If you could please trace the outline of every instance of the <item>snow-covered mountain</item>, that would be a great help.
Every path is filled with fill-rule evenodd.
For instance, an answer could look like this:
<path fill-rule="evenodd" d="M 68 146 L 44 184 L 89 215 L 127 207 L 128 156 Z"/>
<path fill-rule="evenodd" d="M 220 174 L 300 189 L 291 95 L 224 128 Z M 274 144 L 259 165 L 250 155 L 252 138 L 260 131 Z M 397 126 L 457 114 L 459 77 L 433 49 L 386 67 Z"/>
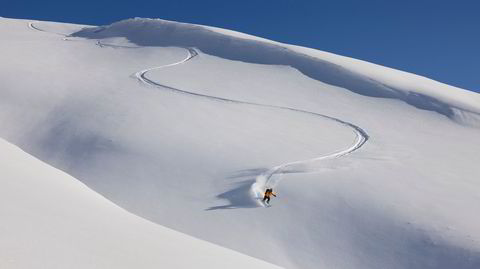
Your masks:
<path fill-rule="evenodd" d="M 100 27 L 0 18 L 0 137 L 1 159 L 1 196 L 0 266 L 9 268 L 54 267 L 175 267 L 272 267 L 258 259 L 287 268 L 480 268 L 480 219 L 477 215 L 480 199 L 480 156 L 480 95 L 412 74 L 316 50 L 284 44 L 223 29 L 151 19 L 131 19 Z M 273 187 L 277 195 L 266 209 L 259 199 L 266 187 Z M 223 246 L 250 256 L 255 259 L 227 250 Z"/>

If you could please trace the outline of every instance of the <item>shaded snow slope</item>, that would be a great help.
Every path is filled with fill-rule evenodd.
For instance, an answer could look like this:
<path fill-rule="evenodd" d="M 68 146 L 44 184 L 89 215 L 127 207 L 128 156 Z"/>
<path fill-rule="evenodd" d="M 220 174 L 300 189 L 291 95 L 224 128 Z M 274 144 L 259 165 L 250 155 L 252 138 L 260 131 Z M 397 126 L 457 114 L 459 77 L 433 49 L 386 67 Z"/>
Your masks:
<path fill-rule="evenodd" d="M 2 220 L 0 226 L 0 268 L 174 268 L 278 268 L 267 263 L 185 235 L 149 222 L 129 213 L 110 202 L 65 173 L 45 164 L 5 141 L 0 140 L 0 216 Z"/>
<path fill-rule="evenodd" d="M 77 37 L 68 35 L 63 24 L 34 22 L 35 28 L 29 27 L 29 21 L 1 19 L 0 34 L 4 39 L 0 46 L 5 61 L 0 64 L 0 136 L 47 163 L 68 173 L 124 209 L 153 222 L 287 268 L 478 268 L 480 260 L 479 175 L 480 128 L 475 128 L 479 94 L 467 92 L 414 75 L 327 53 L 272 42 L 229 31 L 155 20 L 127 20 L 108 26 L 82 30 L 69 28 Z M 278 194 L 269 208 L 262 208 L 252 196 L 251 187 L 259 177 L 271 174 L 272 169 L 277 172 L 271 176 Z M 338 158 L 321 158 L 351 149 L 355 151 Z M 412 94 L 413 102 L 406 97 L 411 90 L 419 94 Z M 278 166 L 291 163 L 295 165 L 275 170 Z"/>

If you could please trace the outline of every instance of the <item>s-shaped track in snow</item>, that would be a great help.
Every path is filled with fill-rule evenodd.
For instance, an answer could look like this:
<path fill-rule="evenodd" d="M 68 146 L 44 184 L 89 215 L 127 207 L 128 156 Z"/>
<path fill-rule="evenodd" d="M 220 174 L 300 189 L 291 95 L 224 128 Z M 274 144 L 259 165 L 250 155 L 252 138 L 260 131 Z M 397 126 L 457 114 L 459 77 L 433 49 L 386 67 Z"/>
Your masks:
<path fill-rule="evenodd" d="M 358 126 L 340 119 L 318 113 L 290 107 L 265 104 L 231 99 L 192 92 L 176 88 L 156 82 L 146 77 L 146 74 L 150 71 L 182 64 L 196 57 L 198 54 L 193 48 L 186 48 L 187 54 L 184 59 L 174 63 L 142 70 L 136 73 L 135 76 L 139 81 L 152 86 L 173 91 L 179 93 L 191 95 L 210 99 L 220 101 L 248 105 L 264 107 L 286 110 L 313 115 L 331 120 L 351 128 L 356 136 L 355 142 L 349 147 L 330 154 L 316 157 L 311 159 L 295 161 L 282 164 L 271 168 L 257 176 L 256 182 L 252 185 L 251 189 L 255 197 L 258 198 L 263 192 L 266 187 L 271 187 L 275 186 L 277 182 L 271 178 L 275 174 L 281 174 L 289 167 L 296 165 L 341 157 L 349 154 L 355 151 L 364 145 L 369 138 L 368 134 L 363 129 Z"/>
<path fill-rule="evenodd" d="M 340 119 L 318 113 L 285 106 L 281 106 L 266 104 L 237 100 L 187 91 L 156 82 L 146 77 L 147 73 L 154 70 L 166 68 L 185 63 L 198 55 L 197 51 L 192 48 L 186 48 L 187 55 L 182 60 L 173 63 L 142 70 L 134 74 L 136 78 L 143 83 L 149 85 L 162 89 L 167 89 L 179 93 L 224 102 L 279 109 L 308 114 L 331 120 L 348 127 L 352 129 L 356 136 L 355 142 L 349 147 L 330 154 L 320 156 L 310 159 L 294 161 L 278 165 L 269 169 L 257 176 L 256 182 L 250 187 L 255 198 L 259 198 L 262 194 L 265 188 L 275 186 L 278 182 L 272 179 L 273 174 L 280 174 L 285 172 L 287 168 L 296 165 L 314 162 L 322 160 L 338 158 L 349 154 L 357 150 L 365 144 L 369 138 L 368 134 L 364 130 L 358 126 Z M 132 47 L 107 44 L 97 41 L 96 44 L 101 47 L 126 48 L 141 48 L 139 47 Z M 33 23 L 29 23 L 29 28 L 40 31 L 47 32 L 43 30 L 35 27 Z M 62 34 L 54 33 L 56 34 L 66 36 Z"/>

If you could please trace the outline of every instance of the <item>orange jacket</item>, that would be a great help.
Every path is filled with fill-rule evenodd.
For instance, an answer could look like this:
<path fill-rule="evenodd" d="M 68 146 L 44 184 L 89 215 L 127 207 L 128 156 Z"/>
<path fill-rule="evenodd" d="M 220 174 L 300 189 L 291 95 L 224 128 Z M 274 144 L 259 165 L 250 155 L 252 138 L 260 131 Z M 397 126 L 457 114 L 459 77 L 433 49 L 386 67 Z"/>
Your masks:
<path fill-rule="evenodd" d="M 272 194 L 275 198 L 276 196 L 276 194 L 271 191 L 266 191 L 264 195 L 266 197 L 270 197 Z"/>

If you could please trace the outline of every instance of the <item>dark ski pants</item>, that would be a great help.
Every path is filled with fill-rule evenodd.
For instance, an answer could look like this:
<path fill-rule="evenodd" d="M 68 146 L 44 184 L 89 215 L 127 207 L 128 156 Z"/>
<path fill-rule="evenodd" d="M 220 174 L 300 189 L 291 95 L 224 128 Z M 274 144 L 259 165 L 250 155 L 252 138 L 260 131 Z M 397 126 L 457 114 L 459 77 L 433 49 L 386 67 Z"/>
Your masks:
<path fill-rule="evenodd" d="M 263 201 L 267 203 L 271 202 L 270 201 L 270 197 L 264 196 Z"/>

